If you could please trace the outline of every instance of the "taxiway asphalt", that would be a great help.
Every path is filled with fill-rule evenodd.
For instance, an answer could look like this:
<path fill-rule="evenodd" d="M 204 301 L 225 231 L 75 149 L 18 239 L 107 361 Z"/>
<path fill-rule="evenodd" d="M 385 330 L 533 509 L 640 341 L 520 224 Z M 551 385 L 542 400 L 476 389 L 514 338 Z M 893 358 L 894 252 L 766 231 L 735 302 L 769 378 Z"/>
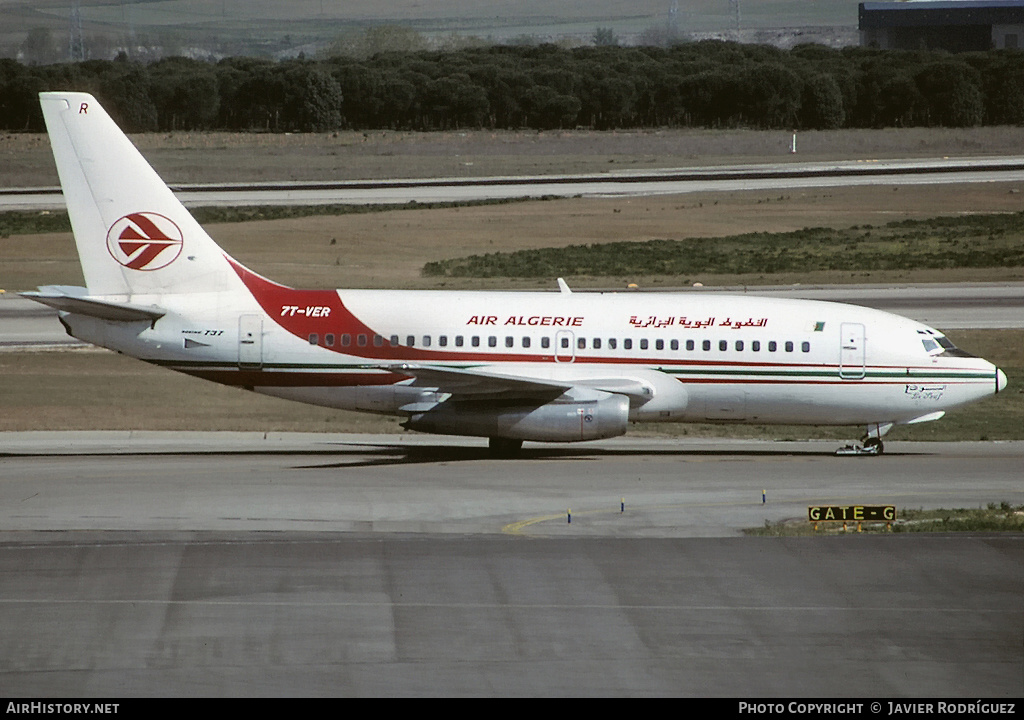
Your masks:
<path fill-rule="evenodd" d="M 557 536 L 728 537 L 768 522 L 804 517 L 810 504 L 894 503 L 901 507 L 974 507 L 1001 500 L 1024 505 L 1024 442 L 974 443 L 887 443 L 883 457 L 836 457 L 837 441 L 788 442 L 626 438 L 567 445 L 527 444 L 522 459 L 504 462 L 488 459 L 484 440 L 415 434 L 349 435 L 281 433 L 48 432 L 0 432 L 0 528 L 21 531 L 302 531 L 550 535 Z"/>
<path fill-rule="evenodd" d="M 833 443 L 620 439 L 576 446 L 528 445 L 519 461 L 490 461 L 481 442 L 423 436 L 354 436 L 241 433 L 3 433 L 0 444 L 0 692 L 9 696 L 489 696 L 972 697 L 1019 696 L 1024 676 L 1024 537 L 1018 534 L 856 535 L 785 539 L 742 537 L 739 528 L 806 516 L 808 504 L 893 503 L 900 507 L 945 507 L 1024 502 L 1024 443 L 889 443 L 882 457 L 835 457 Z"/>

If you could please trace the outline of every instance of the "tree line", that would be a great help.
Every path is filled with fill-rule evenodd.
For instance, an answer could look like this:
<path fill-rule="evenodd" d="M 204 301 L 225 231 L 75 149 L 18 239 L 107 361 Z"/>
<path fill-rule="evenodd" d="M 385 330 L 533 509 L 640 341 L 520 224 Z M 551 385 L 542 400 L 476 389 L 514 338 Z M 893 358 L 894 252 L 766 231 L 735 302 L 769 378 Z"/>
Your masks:
<path fill-rule="evenodd" d="M 446 130 L 459 129 L 704 127 L 709 128 L 803 129 L 1024 124 L 1024 51 L 1000 50 L 952 55 L 933 51 L 914 52 L 804 45 L 787 51 L 767 46 L 710 41 L 679 44 L 668 48 L 601 46 L 568 49 L 552 45 L 478 47 L 444 51 L 387 52 L 359 58 L 346 56 L 280 61 L 236 56 L 213 63 L 176 57 L 145 64 L 124 58 L 32 66 L 0 59 L 0 130 L 41 132 L 44 128 L 36 94 L 48 90 L 88 91 L 96 95 L 123 127 L 131 132 L 197 130 L 320 132 L 344 129 Z"/>

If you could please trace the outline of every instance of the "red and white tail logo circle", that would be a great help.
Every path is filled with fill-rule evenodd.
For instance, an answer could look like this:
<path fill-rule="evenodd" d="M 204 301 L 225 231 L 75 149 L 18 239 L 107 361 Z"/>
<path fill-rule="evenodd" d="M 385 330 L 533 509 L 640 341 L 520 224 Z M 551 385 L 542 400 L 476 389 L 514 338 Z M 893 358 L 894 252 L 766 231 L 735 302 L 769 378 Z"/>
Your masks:
<path fill-rule="evenodd" d="M 150 271 L 165 267 L 174 261 L 181 252 L 183 244 L 183 234 L 174 222 L 164 216 L 150 212 L 137 212 L 118 219 L 110 228 L 107 235 L 107 247 L 112 257 L 119 263 L 126 267 L 137 270 Z"/>

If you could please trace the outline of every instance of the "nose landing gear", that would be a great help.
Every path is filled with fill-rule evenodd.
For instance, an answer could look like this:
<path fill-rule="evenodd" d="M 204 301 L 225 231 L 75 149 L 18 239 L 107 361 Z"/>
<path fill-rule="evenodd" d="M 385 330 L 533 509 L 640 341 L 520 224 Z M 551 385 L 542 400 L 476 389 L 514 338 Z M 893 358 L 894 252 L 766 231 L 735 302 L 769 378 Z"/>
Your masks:
<path fill-rule="evenodd" d="M 892 428 L 893 423 L 875 423 L 867 426 L 865 435 L 861 440 L 862 445 L 849 444 L 836 450 L 835 455 L 867 455 L 871 456 L 880 455 L 884 452 L 884 444 L 881 438 Z"/>

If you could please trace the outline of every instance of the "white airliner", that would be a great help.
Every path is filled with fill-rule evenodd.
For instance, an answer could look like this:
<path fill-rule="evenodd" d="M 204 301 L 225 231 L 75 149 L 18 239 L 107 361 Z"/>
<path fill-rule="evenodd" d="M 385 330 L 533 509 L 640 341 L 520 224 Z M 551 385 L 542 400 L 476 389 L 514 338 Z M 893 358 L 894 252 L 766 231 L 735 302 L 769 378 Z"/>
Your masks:
<path fill-rule="evenodd" d="M 494 455 L 514 455 L 524 441 L 574 442 L 623 435 L 630 421 L 708 422 L 865 426 L 863 452 L 881 453 L 883 435 L 894 425 L 937 420 L 948 410 L 1003 390 L 1007 377 L 991 363 L 958 350 L 938 331 L 914 321 L 872 309 L 836 303 L 693 293 L 574 293 L 559 279 L 560 292 L 494 292 L 292 289 L 262 278 L 224 253 L 191 216 L 91 95 L 59 92 L 41 94 L 41 101 L 87 287 L 47 286 L 25 295 L 57 309 L 69 335 L 173 370 L 270 395 L 324 406 L 399 416 L 406 428 L 422 432 L 487 437 Z"/>

